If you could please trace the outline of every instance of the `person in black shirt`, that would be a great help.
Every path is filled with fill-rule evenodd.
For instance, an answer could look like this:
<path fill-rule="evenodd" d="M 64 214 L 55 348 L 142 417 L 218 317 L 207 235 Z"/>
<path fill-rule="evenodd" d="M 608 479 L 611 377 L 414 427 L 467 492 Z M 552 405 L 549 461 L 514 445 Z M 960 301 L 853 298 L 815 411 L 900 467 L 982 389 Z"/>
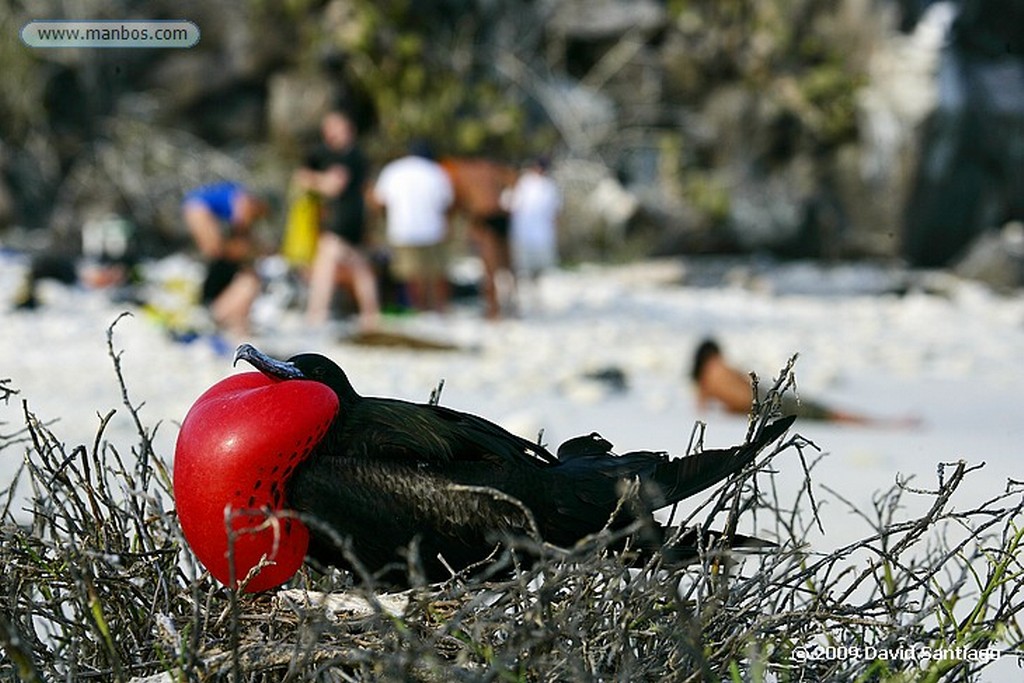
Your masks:
<path fill-rule="evenodd" d="M 295 181 L 300 188 L 318 193 L 324 203 L 325 208 L 310 277 L 307 318 L 311 324 L 321 325 L 328 320 L 333 293 L 338 279 L 338 267 L 345 268 L 349 273 L 360 316 L 360 326 L 363 330 L 374 329 L 379 321 L 379 305 L 376 280 L 372 267 L 362 252 L 365 239 L 364 203 L 363 194 L 367 173 L 367 163 L 356 143 L 356 130 L 353 121 L 342 111 L 329 111 L 321 122 L 322 144 L 313 150 L 295 176 Z"/>

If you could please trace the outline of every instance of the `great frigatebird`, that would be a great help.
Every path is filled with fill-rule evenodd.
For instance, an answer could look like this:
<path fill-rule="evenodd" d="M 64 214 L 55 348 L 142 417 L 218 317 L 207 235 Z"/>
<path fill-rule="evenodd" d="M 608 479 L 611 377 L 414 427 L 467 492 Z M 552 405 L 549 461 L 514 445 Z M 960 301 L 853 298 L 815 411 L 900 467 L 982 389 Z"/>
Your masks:
<path fill-rule="evenodd" d="M 309 380 L 324 384 L 337 395 L 339 408 L 326 433 L 283 483 L 286 506 L 313 520 L 308 556 L 321 563 L 347 567 L 352 556 L 368 570 L 396 583 L 403 583 L 407 564 L 402 552 L 414 542 L 427 580 L 441 580 L 488 557 L 503 536 L 536 534 L 547 543 L 566 548 L 603 529 L 623 529 L 640 519 L 659 542 L 667 531 L 654 521 L 651 511 L 698 493 L 746 467 L 764 447 L 778 439 L 792 423 L 792 418 L 779 419 L 765 426 L 748 442 L 729 449 L 707 450 L 676 459 L 648 450 L 615 455 L 611 444 L 596 433 L 566 441 L 554 455 L 541 445 L 517 436 L 481 417 L 431 403 L 423 404 L 388 398 L 364 397 L 356 392 L 344 371 L 328 357 L 308 352 L 281 362 L 245 343 L 237 349 L 235 360 L 245 360 L 274 381 Z M 620 505 L 623 482 L 638 481 L 640 505 Z M 343 553 L 338 540 L 350 544 Z M 640 545 L 652 545 L 649 537 Z"/>

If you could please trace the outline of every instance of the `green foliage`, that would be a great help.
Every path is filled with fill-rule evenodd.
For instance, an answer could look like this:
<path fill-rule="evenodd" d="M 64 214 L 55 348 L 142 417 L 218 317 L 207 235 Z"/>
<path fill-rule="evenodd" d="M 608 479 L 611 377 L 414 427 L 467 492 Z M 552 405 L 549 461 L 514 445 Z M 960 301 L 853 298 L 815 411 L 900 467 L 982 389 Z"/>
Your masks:
<path fill-rule="evenodd" d="M 522 145 L 521 135 L 524 119 L 522 103 L 513 90 L 500 86 L 492 70 L 487 49 L 480 46 L 479 35 L 486 17 L 481 10 L 472 9 L 452 22 L 439 11 L 435 14 L 428 5 L 399 2 L 354 1 L 345 20 L 332 28 L 322 37 L 323 43 L 345 55 L 348 78 L 372 99 L 378 114 L 377 139 L 393 153 L 415 137 L 431 139 L 442 151 L 461 154 L 518 152 Z"/>
<path fill-rule="evenodd" d="M 795 116 L 820 145 L 833 146 L 848 140 L 856 133 L 855 92 L 864 83 L 863 55 L 846 53 L 842 47 L 852 39 L 842 34 L 844 26 L 835 16 L 839 9 L 836 3 L 813 0 L 771 0 L 764 2 L 697 0 L 677 0 L 670 5 L 678 29 L 692 49 L 683 56 L 694 64 L 689 71 L 701 74 L 689 87 L 697 93 L 704 93 L 732 79 L 745 83 L 761 98 L 774 103 Z M 796 92 L 779 86 L 790 81 L 796 82 Z"/>
<path fill-rule="evenodd" d="M 682 191 L 685 198 L 702 214 L 707 217 L 712 226 L 724 224 L 728 216 L 730 204 L 730 195 L 727 187 L 714 177 L 712 172 L 695 169 L 685 174 Z"/>

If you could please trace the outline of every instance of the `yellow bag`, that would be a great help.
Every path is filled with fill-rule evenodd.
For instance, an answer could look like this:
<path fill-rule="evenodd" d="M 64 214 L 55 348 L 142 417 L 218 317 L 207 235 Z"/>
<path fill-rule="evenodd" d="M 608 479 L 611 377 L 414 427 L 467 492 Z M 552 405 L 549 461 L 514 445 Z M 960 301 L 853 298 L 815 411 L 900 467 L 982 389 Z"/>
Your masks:
<path fill-rule="evenodd" d="M 320 203 L 318 198 L 315 194 L 308 192 L 303 192 L 292 201 L 289 207 L 281 249 L 282 255 L 294 266 L 307 266 L 312 262 L 316 249 L 319 231 L 320 211 Z"/>

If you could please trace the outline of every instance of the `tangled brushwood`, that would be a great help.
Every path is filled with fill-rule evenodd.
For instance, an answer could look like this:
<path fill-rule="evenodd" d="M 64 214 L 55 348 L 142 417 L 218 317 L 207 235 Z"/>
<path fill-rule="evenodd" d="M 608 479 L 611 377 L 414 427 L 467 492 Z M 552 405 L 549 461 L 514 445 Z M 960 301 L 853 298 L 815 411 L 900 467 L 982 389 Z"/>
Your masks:
<path fill-rule="evenodd" d="M 93 443 L 67 447 L 42 420 L 23 407 L 24 426 L 0 425 L 0 456 L 24 462 L 2 499 L 0 598 L 0 677 L 8 681 L 146 681 L 575 680 L 971 680 L 1002 657 L 1016 657 L 1022 645 L 1022 486 L 1017 481 L 976 509 L 957 510 L 952 498 L 973 469 L 961 462 L 941 466 L 937 488 L 923 491 L 900 484 L 877 496 L 873 511 L 860 513 L 877 529 L 875 534 L 832 552 L 818 553 L 807 539 L 814 528 L 825 525 L 809 478 L 817 462 L 814 445 L 796 436 L 723 485 L 683 522 L 734 530 L 739 519 L 755 518 L 758 534 L 773 536 L 779 547 L 756 555 L 730 557 L 709 546 L 700 563 L 683 569 L 665 569 L 656 558 L 638 570 L 605 549 L 616 539 L 602 533 L 569 550 L 532 547 L 542 560 L 507 579 L 468 583 L 460 577 L 396 594 L 376 592 L 371 579 L 304 569 L 287 590 L 249 596 L 224 589 L 201 570 L 185 545 L 175 518 L 166 454 L 157 452 L 124 383 L 111 327 L 107 344 L 126 409 L 136 424 L 139 438 L 128 454 L 104 438 L 111 412 L 102 418 Z M 804 487 L 783 501 L 772 469 L 803 467 Z M 931 508 L 919 518 L 899 518 L 906 496 L 928 496 Z M 750 429 L 760 428 L 777 407 L 772 398 L 757 405 Z M 770 398 L 788 389 L 792 362 L 773 385 Z M 0 402 L 18 401 L 16 387 L 0 379 Z M 30 492 L 27 514 L 14 509 L 15 489 Z"/>

